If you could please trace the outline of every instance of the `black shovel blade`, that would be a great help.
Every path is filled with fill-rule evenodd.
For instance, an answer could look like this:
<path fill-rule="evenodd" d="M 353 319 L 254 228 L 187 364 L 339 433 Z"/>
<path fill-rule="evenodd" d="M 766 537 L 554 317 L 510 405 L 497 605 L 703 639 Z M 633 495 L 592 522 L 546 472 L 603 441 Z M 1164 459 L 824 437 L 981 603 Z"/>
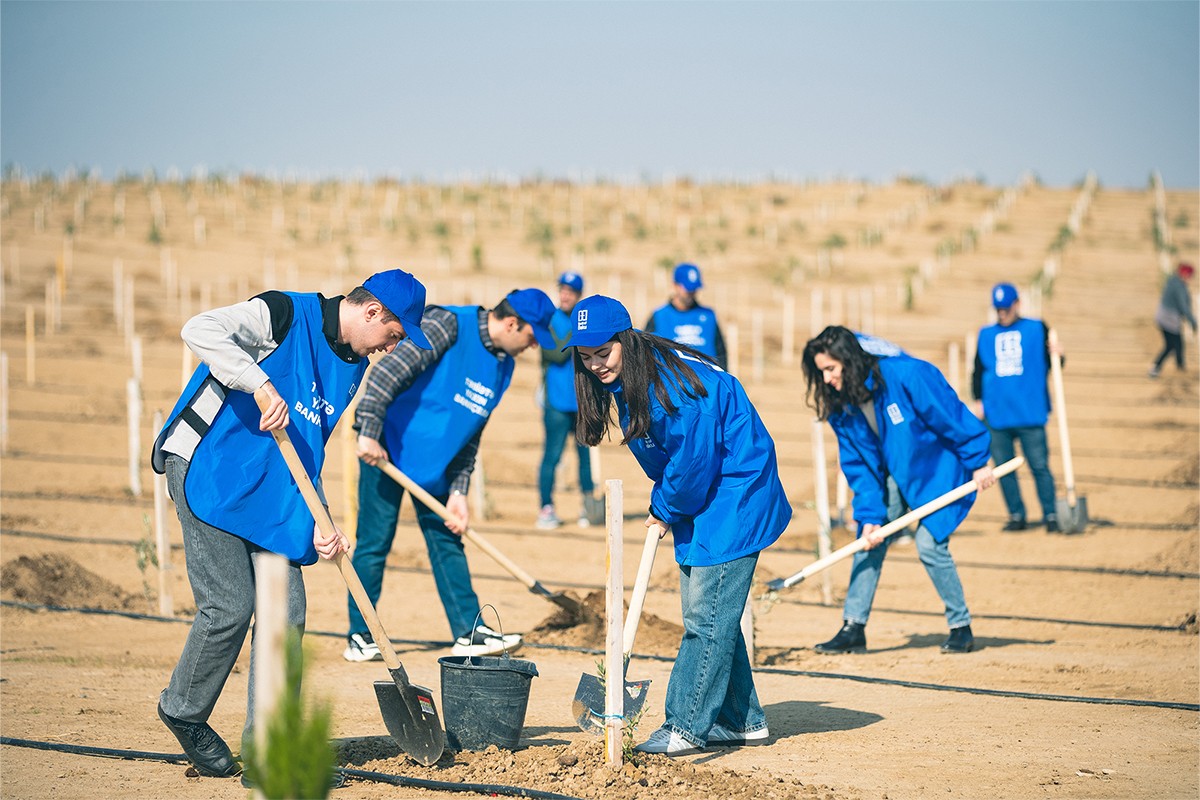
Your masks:
<path fill-rule="evenodd" d="M 606 691 L 604 685 L 596 675 L 584 674 L 580 679 L 572 704 L 572 711 L 577 723 L 582 731 L 596 734 L 603 733 L 605 726 Z M 625 680 L 624 689 L 623 715 L 627 721 L 637 717 L 644 707 L 651 681 L 649 679 L 640 681 Z"/>
<path fill-rule="evenodd" d="M 1065 534 L 1071 534 L 1082 533 L 1089 522 L 1086 497 L 1077 496 L 1075 505 L 1071 506 L 1066 498 L 1056 498 L 1056 512 L 1058 524 L 1061 532 Z"/>
<path fill-rule="evenodd" d="M 395 671 L 390 670 L 393 674 L 393 681 L 375 681 L 374 686 L 382 716 L 389 733 L 404 752 L 419 764 L 429 766 L 438 761 L 445 748 L 445 733 L 441 724 L 431 690 L 409 683 L 406 676 L 398 677 Z"/>

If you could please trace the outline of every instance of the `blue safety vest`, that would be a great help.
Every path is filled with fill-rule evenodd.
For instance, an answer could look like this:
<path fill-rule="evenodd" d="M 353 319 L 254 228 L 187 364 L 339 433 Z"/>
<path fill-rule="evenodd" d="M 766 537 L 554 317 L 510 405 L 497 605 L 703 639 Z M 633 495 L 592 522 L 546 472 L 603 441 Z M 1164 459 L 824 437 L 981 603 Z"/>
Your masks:
<path fill-rule="evenodd" d="M 575 391 L 575 370 L 573 355 L 562 364 L 547 364 L 545 371 L 545 401 L 548 406 L 561 412 L 575 413 L 578 409 Z M 557 308 L 551 319 L 550 330 L 556 341 L 565 344 L 573 332 L 573 316 Z"/>
<path fill-rule="evenodd" d="M 1046 376 L 1048 365 L 1046 358 L 1046 328 L 1041 320 L 1020 318 L 1010 326 L 993 325 L 983 328 L 979 334 L 977 352 L 983 367 L 981 390 L 985 418 L 990 426 L 996 429 L 1046 425 L 1050 404 Z"/>
<path fill-rule="evenodd" d="M 511 381 L 515 360 L 507 354 L 496 355 L 485 347 L 478 333 L 478 306 L 445 308 L 457 317 L 458 338 L 436 364 L 425 370 L 410 387 L 396 397 L 387 409 L 384 428 L 385 446 L 393 463 L 433 496 L 444 496 L 449 490 L 447 467 L 464 446 L 483 428 Z"/>
<path fill-rule="evenodd" d="M 717 355 L 716 344 L 718 326 L 715 312 L 710 308 L 699 305 L 685 311 L 680 311 L 669 303 L 653 312 L 653 327 L 656 334 L 693 348 L 715 359 Z"/>
<path fill-rule="evenodd" d="M 221 388 L 225 398 L 207 430 L 196 430 L 202 436 L 191 458 L 183 492 L 194 516 L 207 524 L 304 565 L 315 563 L 318 557 L 313 544 L 314 521 L 270 432 L 259 431 L 261 412 L 252 394 Z M 323 466 L 326 441 L 357 390 L 367 366 L 365 358 L 349 364 L 335 354 L 323 332 L 321 301 L 316 294 L 286 293 L 293 303 L 293 321 L 282 342 L 259 363 L 277 392 L 289 403 L 290 424 L 286 429 L 311 480 L 317 480 Z M 204 363 L 194 373 L 163 428 L 165 432 L 179 414 L 195 428 L 198 417 L 188 414 L 191 404 L 213 377 Z"/>

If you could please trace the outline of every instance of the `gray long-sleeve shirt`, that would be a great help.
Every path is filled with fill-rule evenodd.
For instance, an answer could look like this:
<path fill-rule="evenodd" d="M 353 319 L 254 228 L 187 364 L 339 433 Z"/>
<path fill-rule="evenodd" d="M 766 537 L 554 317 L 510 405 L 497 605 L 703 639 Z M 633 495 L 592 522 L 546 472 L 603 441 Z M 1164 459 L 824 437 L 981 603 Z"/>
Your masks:
<path fill-rule="evenodd" d="M 1176 334 L 1180 333 L 1185 320 L 1190 324 L 1193 330 L 1197 330 L 1197 322 L 1192 310 L 1192 300 L 1186 282 L 1176 274 L 1169 277 L 1164 287 L 1160 302 L 1155 318 L 1157 324 L 1165 331 Z"/>

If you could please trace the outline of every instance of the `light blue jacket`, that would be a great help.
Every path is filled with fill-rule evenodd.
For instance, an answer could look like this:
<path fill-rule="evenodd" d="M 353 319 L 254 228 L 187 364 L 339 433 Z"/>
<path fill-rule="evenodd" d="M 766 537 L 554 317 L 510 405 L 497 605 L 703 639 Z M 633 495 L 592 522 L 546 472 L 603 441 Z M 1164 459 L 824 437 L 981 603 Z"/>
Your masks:
<path fill-rule="evenodd" d="M 838 437 L 841 467 L 854 494 L 853 511 L 861 533 L 863 524 L 883 525 L 887 520 L 886 477 L 891 474 L 909 508 L 918 507 L 971 480 L 973 471 L 989 463 L 990 435 L 986 427 L 964 405 L 935 366 L 904 354 L 878 360 L 885 386 L 882 390 L 869 378 L 879 435 L 872 431 L 861 409 L 853 405 L 830 417 L 829 421 Z M 967 515 L 976 497 L 975 492 L 926 517 L 922 522 L 937 541 L 945 541 Z"/>
<path fill-rule="evenodd" d="M 765 549 L 779 537 L 790 521 L 792 510 L 779 479 L 774 443 L 738 380 L 715 366 L 684 356 L 709 393 L 706 397 L 692 399 L 683 393 L 671 372 L 662 366 L 661 372 L 677 411 L 669 416 L 652 390 L 650 397 L 651 428 L 647 436 L 629 443 L 630 450 L 654 485 L 651 495 L 651 514 L 672 526 L 676 561 L 682 565 L 709 566 L 724 563 Z M 622 388 L 613 388 L 622 430 L 628 430 L 629 414 Z"/>

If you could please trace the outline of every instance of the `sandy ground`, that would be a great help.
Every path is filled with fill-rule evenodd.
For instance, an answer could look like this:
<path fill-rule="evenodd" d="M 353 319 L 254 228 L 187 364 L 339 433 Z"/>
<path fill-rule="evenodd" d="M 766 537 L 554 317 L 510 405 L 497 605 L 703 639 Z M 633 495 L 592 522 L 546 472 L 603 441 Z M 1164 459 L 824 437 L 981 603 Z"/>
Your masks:
<path fill-rule="evenodd" d="M 342 661 L 347 599 L 337 571 L 326 563 L 307 570 L 311 693 L 331 701 L 344 766 L 439 780 L 513 784 L 582 797 L 750 796 L 857 798 L 1191 798 L 1200 794 L 1198 647 L 1198 398 L 1195 339 L 1189 340 L 1189 373 L 1144 376 L 1160 340 L 1151 322 L 1161 280 L 1150 232 L 1153 193 L 1099 190 L 1042 306 L 1068 350 L 1066 394 L 1078 488 L 1088 501 L 1093 523 L 1083 535 L 1003 534 L 1000 492 L 985 493 L 952 542 L 974 619 L 978 651 L 953 658 L 937 651 L 946 631 L 937 598 L 911 547 L 893 549 L 874 607 L 867 655 L 822 658 L 810 648 L 836 631 L 849 565 L 828 571 L 834 605 L 824 605 L 819 577 L 757 608 L 758 686 L 772 734 L 766 747 L 719 750 L 614 774 L 599 766 L 599 743 L 574 725 L 570 702 L 580 675 L 595 671 L 595 654 L 531 643 L 518 656 L 537 663 L 521 751 L 458 756 L 426 769 L 405 762 L 383 727 L 370 682 L 387 677 L 383 666 Z M 95 187 L 73 243 L 61 331 L 42 334 L 42 297 L 62 255 L 62 219 L 71 219 L 71 190 L 43 202 L 38 189 L 5 185 L 3 347 L 8 359 L 9 442 L 2 465 L 0 538 L 4 600 L 121 610 L 115 614 L 31 610 L 8 604 L 0 611 L 0 727 L 7 738 L 177 754 L 179 746 L 155 718 L 154 705 L 182 647 L 192 606 L 175 519 L 174 619 L 158 616 L 156 567 L 139 568 L 137 544 L 150 538 L 154 513 L 150 470 L 142 468 L 143 496 L 129 494 L 125 405 L 129 358 L 111 308 L 113 257 L 139 279 L 137 328 L 145 347 L 143 451 L 150 438 L 150 411 L 170 406 L 181 379 L 177 331 L 185 305 L 165 288 L 162 251 L 144 242 L 143 186 L 130 185 L 125 239 L 106 220 L 113 187 Z M 875 285 L 877 331 L 953 374 L 946 352 L 986 320 L 987 288 L 1001 278 L 1028 285 L 1079 191 L 1026 188 L 976 248 L 935 265 L 909 311 L 901 308 L 895 288 L 948 237 L 977 220 L 1000 191 L 961 186 L 923 207 L 913 187 L 877 187 L 850 203 L 844 186 L 799 201 L 812 210 L 803 236 L 777 221 L 778 248 L 799 252 L 796 341 L 808 338 L 810 288 L 844 293 Z M 760 579 L 792 574 L 814 558 L 812 425 L 798 369 L 780 362 L 779 286 L 758 264 L 766 222 L 752 235 L 737 221 L 709 272 L 709 300 L 740 325 L 743 379 L 777 441 L 785 485 L 798 513 L 788 533 L 760 560 Z M 483 439 L 489 515 L 475 527 L 545 585 L 586 595 L 604 584 L 604 537 L 601 529 L 533 530 L 541 430 L 535 415 L 536 360 L 529 354 Z M 308 262 L 339 261 L 344 252 L 327 245 L 271 249 L 273 203 L 304 220 L 297 198 L 260 184 L 252 203 L 241 186 L 242 220 L 211 197 L 207 243 L 195 243 L 183 204 L 166 190 L 171 250 L 191 284 L 186 302 L 196 311 L 204 275 L 219 281 L 206 298 L 222 303 L 242 270 L 253 293 L 265 248 L 278 272 L 316 289 Z M 181 764 L 103 759 L 0 746 L 0 795 L 6 798 L 244 797 L 238 782 L 188 778 Z M 405 510 L 379 611 L 414 681 L 438 689 L 448 633 L 411 511 Z M 368 253 L 414 250 L 413 270 L 432 274 L 430 299 L 457 302 L 470 291 L 551 282 L 520 267 L 518 243 L 497 244 L 482 277 L 445 270 L 428 236 L 417 241 L 360 244 L 348 269 L 374 269 Z M 477 552 L 471 557 L 480 598 L 499 607 L 505 628 L 530 631 L 556 610 Z M 661 269 L 646 277 L 636 238 L 586 264 L 637 305 L 661 294 Z M 653 680 L 643 734 L 659 724 L 674 648 L 647 634 L 628 674 Z M 244 717 L 247 649 L 211 720 L 231 744 L 237 742 Z M 626 509 L 644 508 L 649 486 L 626 451 L 602 446 L 603 477 L 624 480 Z M 663 547 L 645 609 L 668 625 L 679 617 L 673 562 Z M 845 233 L 878 224 L 883 246 L 850 245 L 825 276 L 813 246 L 839 225 Z M 1197 257 L 1198 196 L 1190 192 L 1167 195 L 1180 256 Z M 728 197 L 690 194 L 693 237 L 705 219 L 740 213 L 747 189 L 728 189 Z M 335 797 L 453 796 L 354 781 Z M 769 347 L 760 381 L 753 378 L 753 312 L 767 313 Z M 26 381 L 23 306 L 38 313 L 36 379 Z M 631 586 L 642 531 L 632 509 L 625 524 L 626 584 Z M 326 472 L 331 498 L 344 498 L 345 470 L 339 444 Z M 497 228 L 540 201 L 514 192 Z M 648 218 L 667 201 L 634 197 L 623 200 Z M 314 229 L 331 199 L 303 203 Z M 575 519 L 574 491 L 561 491 L 563 518 Z M 1061 453 L 1051 420 L 1053 467 L 1061 482 Z M 1029 476 L 1021 476 L 1027 503 L 1035 503 Z M 43 208 L 43 231 L 32 228 L 35 209 Z M 760 215 L 781 207 L 764 199 Z"/>

